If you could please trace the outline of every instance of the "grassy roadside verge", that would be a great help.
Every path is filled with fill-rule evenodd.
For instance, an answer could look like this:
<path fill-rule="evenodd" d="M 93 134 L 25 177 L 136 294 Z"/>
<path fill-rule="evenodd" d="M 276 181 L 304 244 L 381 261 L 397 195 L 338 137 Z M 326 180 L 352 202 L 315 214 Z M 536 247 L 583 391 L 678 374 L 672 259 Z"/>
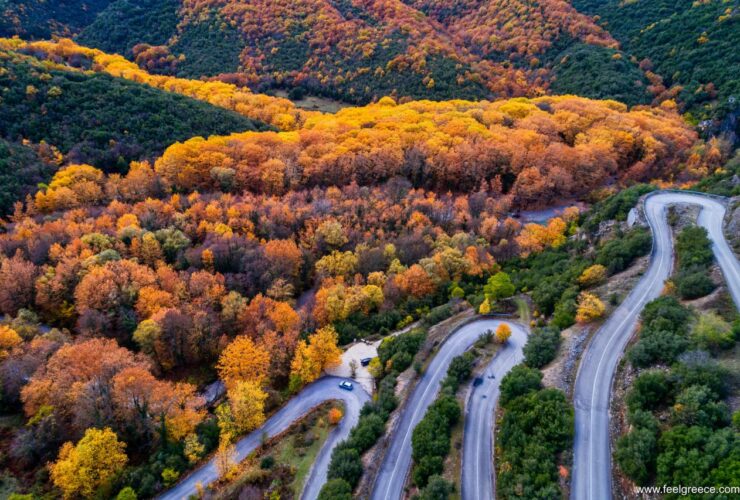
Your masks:
<path fill-rule="evenodd" d="M 292 425 L 284 433 L 269 440 L 238 465 L 228 476 L 228 480 L 214 485 L 211 498 L 218 499 L 241 498 L 241 495 L 259 495 L 263 498 L 273 498 L 274 494 L 281 498 L 299 498 L 303 487 L 312 465 L 328 437 L 333 426 L 330 414 L 335 408 L 344 412 L 341 402 L 329 401 L 318 406 Z"/>

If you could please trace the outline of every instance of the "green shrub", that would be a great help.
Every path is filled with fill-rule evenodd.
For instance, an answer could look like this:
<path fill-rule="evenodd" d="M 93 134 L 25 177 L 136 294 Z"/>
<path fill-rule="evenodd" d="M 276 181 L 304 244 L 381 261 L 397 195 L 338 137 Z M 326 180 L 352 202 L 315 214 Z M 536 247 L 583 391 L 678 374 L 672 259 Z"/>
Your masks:
<path fill-rule="evenodd" d="M 363 473 L 363 467 L 359 452 L 357 449 L 338 446 L 332 456 L 328 472 L 328 479 L 341 479 L 347 482 L 353 490 L 358 483 Z"/>
<path fill-rule="evenodd" d="M 414 462 L 412 477 L 415 484 L 420 487 L 425 487 L 430 477 L 443 471 L 443 463 L 450 449 L 451 430 L 460 418 L 462 410 L 455 396 L 460 384 L 470 377 L 475 357 L 473 353 L 467 352 L 454 358 L 448 367 L 447 376 L 443 381 L 441 394 L 430 406 L 422 419 L 413 430 L 412 439 L 412 455 Z M 436 486 L 430 490 L 429 494 L 436 490 Z"/>
<path fill-rule="evenodd" d="M 582 225 L 587 231 L 592 232 L 596 230 L 601 222 L 612 220 L 625 221 L 630 210 L 635 207 L 640 197 L 656 189 L 653 185 L 639 184 L 620 191 L 616 194 L 596 204 L 588 211 L 583 220 Z"/>
<path fill-rule="evenodd" d="M 657 459 L 657 469 L 656 484 L 672 484 L 711 485 L 712 473 L 717 471 L 725 459 L 731 459 L 731 453 L 735 455 L 735 468 L 738 462 L 737 451 L 740 444 L 740 440 L 731 428 L 726 428 L 715 431 L 705 427 L 679 425 L 663 432 L 658 443 L 660 453 Z"/>
<path fill-rule="evenodd" d="M 717 400 L 717 396 L 708 387 L 701 385 L 692 385 L 682 390 L 676 397 L 671 414 L 671 425 L 698 425 L 703 427 L 716 428 L 728 426 L 731 419 L 729 407 L 723 402 Z"/>
<path fill-rule="evenodd" d="M 654 410 L 666 406 L 673 395 L 673 383 L 666 372 L 658 370 L 652 370 L 640 374 L 635 380 L 626 398 L 627 405 L 630 411 L 642 410 Z"/>
<path fill-rule="evenodd" d="M 691 226 L 682 230 L 677 237 L 676 250 L 678 258 L 678 272 L 673 279 L 679 294 L 684 300 L 691 300 L 705 296 L 712 292 L 716 287 L 709 275 L 708 271 L 714 260 L 711 243 L 704 228 L 695 226 Z"/>
<path fill-rule="evenodd" d="M 689 352 L 682 355 L 678 363 L 673 368 L 672 373 L 672 377 L 681 389 L 694 385 L 704 385 L 715 394 L 718 398 L 723 399 L 728 396 L 733 378 L 731 372 L 725 367 L 709 357 L 706 352 Z"/>
<path fill-rule="evenodd" d="M 735 333 L 732 326 L 715 313 L 708 313 L 700 315 L 691 332 L 691 339 L 702 349 L 716 351 L 722 349 L 726 349 L 734 345 L 735 341 Z"/>
<path fill-rule="evenodd" d="M 684 337 L 668 331 L 662 330 L 656 332 L 648 331 L 644 331 L 634 346 L 628 352 L 627 357 L 634 367 L 645 368 L 659 363 L 664 364 L 671 364 L 675 362 L 679 355 L 686 351 L 690 346 L 690 342 Z"/>
<path fill-rule="evenodd" d="M 707 275 L 706 270 L 693 270 L 678 274 L 674 279 L 680 297 L 685 300 L 691 300 L 706 296 L 713 291 L 716 287 L 711 278 Z"/>
<path fill-rule="evenodd" d="M 380 415 L 374 413 L 370 413 L 363 416 L 359 421 L 355 428 L 353 428 L 346 443 L 347 446 L 356 449 L 361 453 L 371 448 L 385 431 L 385 419 Z"/>
<path fill-rule="evenodd" d="M 543 389 L 536 391 L 530 391 L 508 402 L 504 409 L 504 413 L 497 436 L 497 444 L 500 448 L 501 459 L 496 462 L 499 466 L 497 473 L 497 496 L 504 498 L 560 498 L 562 494 L 558 484 L 559 479 L 558 472 L 559 455 L 572 446 L 574 430 L 574 411 L 562 392 L 554 389 Z"/>
<path fill-rule="evenodd" d="M 560 331 L 554 327 L 537 328 L 530 334 L 527 343 L 524 348 L 525 363 L 529 366 L 535 368 L 540 368 L 551 362 L 556 356 L 561 340 Z"/>
<path fill-rule="evenodd" d="M 385 338 L 381 343 L 378 349 L 378 355 L 382 365 L 385 366 L 389 360 L 392 360 L 392 368 L 394 371 L 401 372 L 410 366 L 414 356 L 418 351 L 426 338 L 426 331 L 419 329 L 415 329 L 410 332 L 398 336 Z"/>
<path fill-rule="evenodd" d="M 555 307 L 551 324 L 558 328 L 563 329 L 567 328 L 575 324 L 575 320 L 577 311 L 578 288 L 574 287 L 569 287 L 562 295 Z"/>
<path fill-rule="evenodd" d="M 446 378 L 442 382 L 442 388 L 449 394 L 455 394 L 462 383 L 469 378 L 472 372 L 475 360 L 475 355 L 471 352 L 468 352 L 456 357 L 452 360 L 448 369 Z"/>
<path fill-rule="evenodd" d="M 672 296 L 663 296 L 648 303 L 641 313 L 642 330 L 648 329 L 652 331 L 657 331 L 662 330 L 684 335 L 688 333 L 688 329 L 691 318 L 691 312 Z"/>
<path fill-rule="evenodd" d="M 681 267 L 691 267 L 695 266 L 706 267 L 710 266 L 714 261 L 714 256 L 711 247 L 711 241 L 705 228 L 697 226 L 690 226 L 682 230 L 677 237 L 676 242 L 676 250 Z"/>
<path fill-rule="evenodd" d="M 506 407 L 508 403 L 519 397 L 527 394 L 533 391 L 537 391 L 541 389 L 542 374 L 539 370 L 523 365 L 517 365 L 502 379 L 500 390 L 500 403 L 502 407 Z"/>
<path fill-rule="evenodd" d="M 454 313 L 452 306 L 448 304 L 444 304 L 433 309 L 424 317 L 423 322 L 425 326 L 431 326 L 441 322 L 451 317 Z"/>
<path fill-rule="evenodd" d="M 319 500 L 352 500 L 352 487 L 346 480 L 335 478 L 327 481 L 321 489 L 319 496 Z"/>
<path fill-rule="evenodd" d="M 423 488 L 419 495 L 419 500 L 447 500 L 452 492 L 454 485 L 447 481 L 442 477 L 438 475 L 433 475 L 428 478 L 427 486 Z"/>
<path fill-rule="evenodd" d="M 619 438 L 616 444 L 615 455 L 615 459 L 624 473 L 638 485 L 646 485 L 653 474 L 655 470 L 655 463 L 657 456 L 657 441 L 656 434 L 647 429 L 641 428 L 637 428 Z"/>
<path fill-rule="evenodd" d="M 621 272 L 631 265 L 635 259 L 648 253 L 652 246 L 652 236 L 647 230 L 640 228 L 636 228 L 626 233 L 623 237 L 619 237 L 608 242 L 599 249 L 597 254 L 596 263 L 605 266 L 610 274 Z"/>

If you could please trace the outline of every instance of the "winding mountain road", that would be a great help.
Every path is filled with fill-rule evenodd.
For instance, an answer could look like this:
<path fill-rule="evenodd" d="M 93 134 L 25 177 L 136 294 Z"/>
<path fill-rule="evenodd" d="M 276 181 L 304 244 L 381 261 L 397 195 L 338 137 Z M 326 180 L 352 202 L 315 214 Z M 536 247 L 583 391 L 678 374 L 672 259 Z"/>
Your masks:
<path fill-rule="evenodd" d="M 411 438 L 414 429 L 436 397 L 440 389 L 440 382 L 444 379 L 452 359 L 468 350 L 482 334 L 489 330 L 494 330 L 502 323 L 507 323 L 512 329 L 512 336 L 509 343 L 499 353 L 494 363 L 502 362 L 502 368 L 497 370 L 497 381 L 504 373 L 503 364 L 514 364 L 526 339 L 526 333 L 520 325 L 496 319 L 482 319 L 467 324 L 459 328 L 444 342 L 414 389 L 401 414 L 400 421 L 391 438 L 391 443 L 386 453 L 375 481 L 371 499 L 376 500 L 396 500 L 403 497 L 405 483 L 411 464 Z M 497 383 L 486 384 L 487 389 L 493 391 L 487 396 L 493 400 L 481 405 L 479 401 L 474 401 L 475 421 L 468 430 L 466 423 L 465 435 L 482 442 L 466 445 L 470 455 L 480 453 L 486 456 L 475 460 L 480 462 L 479 469 L 472 471 L 474 477 L 467 480 L 481 482 L 480 487 L 493 492 L 492 454 L 483 448 L 492 445 L 493 410 L 487 413 L 488 409 L 495 406 Z M 488 497 L 476 495 L 471 489 L 471 496 L 465 498 L 481 499 Z M 485 445 L 476 449 L 477 444 Z"/>
<path fill-rule="evenodd" d="M 342 390 L 337 386 L 344 378 L 326 376 L 307 386 L 269 419 L 265 424 L 236 443 L 236 461 L 243 460 L 262 443 L 263 435 L 273 437 L 285 431 L 297 420 L 304 416 L 313 408 L 327 401 L 334 400 L 342 400 L 345 406 L 344 417 L 337 427 L 333 429 L 317 458 L 306 481 L 302 498 L 313 499 L 318 498 L 318 493 L 325 482 L 332 449 L 348 436 L 350 431 L 358 422 L 361 408 L 371 397 L 355 383 L 355 391 Z M 160 496 L 160 500 L 181 500 L 197 494 L 197 484 L 205 487 L 220 477 L 213 458 L 177 485 Z"/>
<path fill-rule="evenodd" d="M 650 264 L 647 271 L 629 295 L 595 334 L 581 360 L 575 386 L 575 433 L 573 478 L 571 498 L 577 500 L 609 500 L 612 496 L 611 454 L 609 434 L 609 407 L 612 382 L 621 356 L 636 328 L 640 313 L 646 304 L 660 295 L 666 279 L 670 276 L 674 259 L 672 237 L 665 215 L 668 205 L 681 204 L 698 205 L 702 207 L 698 220 L 699 225 L 706 228 L 713 243 L 713 250 L 735 304 L 740 307 L 740 264 L 725 239 L 722 228 L 726 208 L 720 201 L 707 196 L 685 192 L 663 192 L 651 193 L 645 200 L 645 213 L 653 234 L 653 246 Z"/>
<path fill-rule="evenodd" d="M 524 327 L 510 322 L 512 334 L 507 343 L 490 362 L 481 377 L 483 381 L 480 385 L 472 387 L 466 405 L 462 464 L 461 491 L 463 500 L 493 499 L 495 495 L 495 478 L 493 466 L 493 432 L 495 412 L 500 390 L 500 381 L 513 367 L 522 362 L 524 358 L 523 349 L 527 341 L 528 334 Z"/>

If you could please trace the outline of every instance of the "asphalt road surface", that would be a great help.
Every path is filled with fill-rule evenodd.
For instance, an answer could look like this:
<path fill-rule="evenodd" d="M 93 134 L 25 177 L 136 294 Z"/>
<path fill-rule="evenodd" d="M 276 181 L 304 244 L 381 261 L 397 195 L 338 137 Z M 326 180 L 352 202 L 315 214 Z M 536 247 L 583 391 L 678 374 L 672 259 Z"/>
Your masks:
<path fill-rule="evenodd" d="M 276 413 L 262 426 L 236 443 L 236 461 L 241 461 L 261 444 L 263 435 L 271 437 L 279 434 L 289 428 L 291 424 L 305 415 L 313 408 L 328 400 L 340 400 L 344 402 L 345 414 L 341 422 L 330 434 L 308 476 L 302 498 L 315 499 L 326 480 L 327 473 L 331 452 L 336 445 L 347 437 L 351 429 L 357 424 L 362 406 L 371 398 L 357 383 L 353 391 L 342 390 L 337 385 L 344 379 L 336 377 L 324 377 L 307 386 Z M 159 497 L 162 500 L 181 500 L 198 493 L 196 486 L 199 482 L 204 488 L 219 477 L 214 458 L 211 460 L 186 477 L 183 481 Z"/>
<path fill-rule="evenodd" d="M 524 327 L 511 323 L 512 334 L 506 345 L 499 351 L 486 368 L 480 385 L 473 385 L 466 404 L 463 446 L 461 488 L 463 500 L 494 499 L 495 479 L 493 464 L 493 437 L 494 415 L 498 399 L 501 379 L 515 366 L 524 360 L 523 348 L 527 341 L 527 332 Z"/>
<path fill-rule="evenodd" d="M 481 319 L 461 327 L 444 342 L 424 373 L 402 410 L 399 424 L 395 430 L 374 484 L 372 500 L 396 500 L 402 498 L 411 463 L 411 439 L 413 430 L 424 415 L 427 409 L 435 399 L 440 389 L 440 383 L 446 375 L 447 369 L 453 358 L 463 353 L 474 344 L 479 337 L 488 330 L 495 330 L 504 321 L 493 319 Z M 481 437 L 491 434 L 492 420 L 489 420 L 488 428 L 473 430 Z M 507 322 L 513 330 L 522 328 L 515 324 Z M 485 425 L 485 417 L 480 424 Z M 487 481 L 492 482 L 492 474 Z"/>
<path fill-rule="evenodd" d="M 697 223 L 706 228 L 713 243 L 714 252 L 734 301 L 740 308 L 740 264 L 726 241 L 722 230 L 725 206 L 713 198 L 696 194 L 672 192 L 658 192 L 646 198 L 645 211 L 653 233 L 653 249 L 649 268 L 629 295 L 593 337 L 581 360 L 575 387 L 575 422 L 574 462 L 571 498 L 577 500 L 609 500 L 612 496 L 611 453 L 609 435 L 609 405 L 612 382 L 618 363 L 627 344 L 634 333 L 641 311 L 646 304 L 659 296 L 666 280 L 671 274 L 673 259 L 672 235 L 664 214 L 668 205 L 683 203 L 698 205 L 702 207 Z"/>

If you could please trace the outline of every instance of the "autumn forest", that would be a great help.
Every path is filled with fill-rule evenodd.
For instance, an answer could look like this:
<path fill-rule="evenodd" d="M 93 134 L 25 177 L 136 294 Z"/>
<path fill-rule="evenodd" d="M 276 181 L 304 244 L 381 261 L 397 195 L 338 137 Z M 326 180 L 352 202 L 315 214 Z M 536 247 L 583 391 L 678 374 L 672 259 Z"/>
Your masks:
<path fill-rule="evenodd" d="M 333 451 L 319 499 L 369 498 L 383 437 L 404 405 L 403 377 L 422 377 L 440 342 L 434 326 L 464 314 L 516 316 L 531 330 L 524 364 L 501 383 L 501 445 L 495 452 L 500 498 L 561 498 L 567 491 L 573 411 L 562 389 L 542 386 L 540 369 L 555 359 L 564 329 L 597 322 L 615 307 L 599 287 L 650 254 L 648 229 L 626 227 L 627 212 L 655 188 L 691 189 L 737 197 L 738 60 L 724 53 L 724 62 L 699 63 L 700 50 L 734 51 L 740 36 L 738 2 L 711 0 L 635 10 L 647 2 L 630 2 L 624 13 L 616 2 L 499 0 L 77 1 L 0 1 L 0 368 L 0 498 L 151 498 L 164 493 L 207 463 L 216 463 L 220 476 L 211 486 L 199 484 L 198 498 L 298 498 L 329 429 L 350 417 L 350 407 L 331 400 L 270 441 L 240 464 L 234 462 L 235 445 L 331 371 L 345 366 L 344 351 L 361 341 L 380 343 L 372 360 L 363 360 L 375 394 L 363 407 L 353 431 Z M 416 436 L 408 490 L 422 499 L 461 498 L 454 467 L 455 410 L 479 360 L 487 363 L 513 334 L 507 325 L 451 364 L 440 393 L 419 426 L 442 441 L 426 446 Z M 698 36 L 692 33 L 696 16 L 707 21 Z M 660 30 L 658 50 L 645 32 Z M 339 103 L 336 113 L 323 108 L 323 102 Z M 640 27 L 640 14 L 650 17 L 650 28 Z M 537 449 L 523 444 L 528 439 L 544 443 Z M 565 420 L 547 429 L 553 414 Z"/>

